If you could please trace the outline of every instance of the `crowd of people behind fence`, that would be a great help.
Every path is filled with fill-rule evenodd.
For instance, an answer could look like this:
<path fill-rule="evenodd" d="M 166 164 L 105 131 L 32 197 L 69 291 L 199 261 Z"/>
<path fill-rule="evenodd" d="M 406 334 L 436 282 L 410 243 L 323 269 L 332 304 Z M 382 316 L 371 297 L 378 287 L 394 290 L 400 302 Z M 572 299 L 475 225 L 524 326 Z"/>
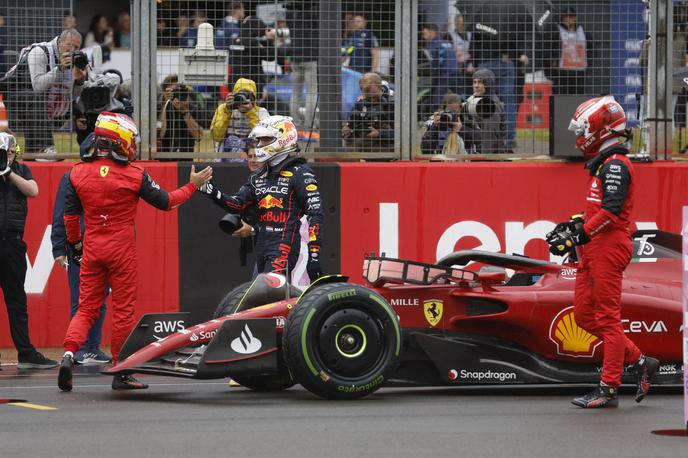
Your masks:
<path fill-rule="evenodd" d="M 562 8 L 541 32 L 542 44 L 529 41 L 532 20 L 522 8 L 504 12 L 501 2 L 486 2 L 477 17 L 458 12 L 439 24 L 428 22 L 419 25 L 419 104 L 421 151 L 426 154 L 511 153 L 517 150 L 516 116 L 522 99 L 525 72 L 537 68 L 551 82 L 553 94 L 584 94 L 590 61 L 591 42 L 573 7 Z M 224 18 L 210 17 L 203 11 L 158 12 L 157 45 L 161 48 L 195 48 L 200 24 L 210 22 L 214 27 L 216 49 L 229 51 L 228 83 L 222 88 L 181 84 L 177 74 L 158 75 L 163 81 L 158 90 L 158 152 L 179 153 L 173 160 L 191 152 L 211 148 L 232 158 L 245 149 L 245 133 L 268 114 L 290 115 L 302 136 L 310 137 L 319 130 L 318 77 L 319 1 L 289 2 L 285 15 L 269 25 L 250 13 L 241 1 L 228 1 Z M 99 111 L 131 111 L 129 83 L 115 72 L 108 75 L 92 71 L 95 47 L 105 69 L 112 50 L 132 46 L 130 13 L 122 11 L 115 19 L 95 14 L 83 34 L 77 32 L 75 16 L 65 16 L 62 33 L 54 39 L 25 48 L 27 68 L 18 67 L 17 84 L 5 83 L 0 89 L 10 114 L 10 129 L 24 134 L 27 152 L 56 152 L 52 131 L 75 131 L 79 144 L 87 136 Z M 361 92 L 350 100 L 350 110 L 341 114 L 341 145 L 359 151 L 394 151 L 394 98 L 393 77 L 382 73 L 380 41 L 363 13 L 343 13 L 340 65 L 356 78 Z M 289 74 L 279 81 L 291 81 L 291 99 L 275 93 L 272 76 Z M 3 50 L 4 18 L 0 17 L 0 57 Z M 85 53 L 88 65 L 77 63 L 80 48 Z M 7 70 L 13 63 L 0 61 L 0 70 Z M 205 135 L 213 139 L 199 146 Z"/>

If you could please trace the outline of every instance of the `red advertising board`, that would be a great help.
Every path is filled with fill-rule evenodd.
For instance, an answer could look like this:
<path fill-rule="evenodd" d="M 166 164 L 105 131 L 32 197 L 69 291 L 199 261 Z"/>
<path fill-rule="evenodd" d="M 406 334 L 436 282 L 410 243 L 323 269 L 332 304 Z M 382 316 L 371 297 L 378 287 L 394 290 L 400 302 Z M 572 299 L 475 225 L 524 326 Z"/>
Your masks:
<path fill-rule="evenodd" d="M 517 163 L 511 164 L 469 163 L 377 163 L 371 164 L 341 163 L 342 274 L 351 276 L 353 281 L 360 281 L 363 255 L 372 252 L 429 262 L 433 262 L 452 251 L 472 248 L 520 254 L 541 258 L 550 258 L 543 237 L 554 225 L 584 208 L 589 175 L 581 163 Z M 688 165 L 677 163 L 636 164 L 636 202 L 632 217 L 641 228 L 655 226 L 662 230 L 681 232 L 681 207 L 688 202 Z"/>
<path fill-rule="evenodd" d="M 36 346 L 60 346 L 69 321 L 69 291 L 66 271 L 53 262 L 50 234 L 54 201 L 61 177 L 71 167 L 71 163 L 40 163 L 30 162 L 29 166 L 39 186 L 39 197 L 29 200 L 29 210 L 24 238 L 27 244 L 28 266 L 26 283 L 31 341 Z M 177 211 L 161 212 L 142 202 L 138 210 L 136 227 L 139 269 L 137 317 L 144 313 L 178 310 L 178 236 Z M 143 163 L 151 175 L 164 189 L 175 189 L 177 185 L 177 163 Z M 0 296 L 0 348 L 12 347 L 5 304 Z M 104 345 L 109 345 L 110 331 L 109 314 L 104 329 Z"/>

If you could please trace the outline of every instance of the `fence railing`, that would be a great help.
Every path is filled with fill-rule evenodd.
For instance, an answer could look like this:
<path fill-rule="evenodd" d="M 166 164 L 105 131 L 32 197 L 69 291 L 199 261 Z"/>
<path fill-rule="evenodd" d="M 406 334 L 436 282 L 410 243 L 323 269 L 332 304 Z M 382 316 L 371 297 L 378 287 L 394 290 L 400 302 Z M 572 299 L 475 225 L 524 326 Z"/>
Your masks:
<path fill-rule="evenodd" d="M 682 2 L 630 0 L 406 0 L 394 1 L 314 0 L 242 2 L 221 0 L 200 2 L 176 0 L 131 2 L 133 10 L 89 21 L 68 0 L 10 0 L 0 24 L 0 75 L 16 64 L 25 45 L 42 42 L 20 66 L 18 75 L 1 82 L 0 129 L 4 120 L 19 137 L 27 158 L 73 158 L 99 111 L 110 109 L 133 113 L 142 133 L 141 157 L 150 160 L 242 160 L 249 130 L 266 114 L 291 116 L 297 126 L 301 148 L 307 157 L 350 159 L 508 159 L 574 155 L 574 137 L 565 127 L 576 104 L 589 97 L 610 93 L 622 104 L 635 137 L 630 145 L 633 152 L 665 160 L 686 151 L 686 91 L 682 82 L 687 63 L 686 44 L 688 14 Z M 69 62 L 78 48 L 85 48 L 91 76 L 77 75 Z M 109 85 L 98 74 L 113 68 L 122 76 L 108 96 L 96 88 Z M 53 40 L 72 26 L 82 31 L 81 38 Z M 84 22 L 70 24 L 73 13 Z M 61 63 L 62 53 L 71 57 Z"/>

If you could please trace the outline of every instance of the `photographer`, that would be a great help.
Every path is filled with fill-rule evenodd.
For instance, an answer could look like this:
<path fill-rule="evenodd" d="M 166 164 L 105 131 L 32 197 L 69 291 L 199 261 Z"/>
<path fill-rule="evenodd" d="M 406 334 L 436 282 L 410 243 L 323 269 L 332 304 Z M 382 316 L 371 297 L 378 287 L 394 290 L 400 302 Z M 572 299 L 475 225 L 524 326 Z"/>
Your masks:
<path fill-rule="evenodd" d="M 162 83 L 162 107 L 159 118 L 161 122 L 161 127 L 159 133 L 161 152 L 193 152 L 197 141 L 201 139 L 203 133 L 200 125 L 196 120 L 196 106 L 193 102 L 193 90 L 185 85 L 179 84 L 177 75 L 168 75 Z"/>
<path fill-rule="evenodd" d="M 227 153 L 241 153 L 245 156 L 247 139 L 251 130 L 262 120 L 268 117 L 269 113 L 265 108 L 256 106 L 256 86 L 255 81 L 241 77 L 235 84 L 232 92 L 227 95 L 224 102 L 217 107 L 211 123 L 210 129 L 213 140 L 216 144 L 216 151 Z M 245 159 L 231 158 L 227 161 L 245 161 Z"/>
<path fill-rule="evenodd" d="M 17 63 L 0 79 L 6 86 L 12 97 L 6 97 L 5 101 L 8 105 L 9 115 L 13 130 L 24 132 L 26 149 L 29 153 L 55 153 L 52 131 L 63 122 L 68 114 L 72 98 L 72 54 L 80 48 L 82 43 L 81 35 L 76 29 L 70 28 L 63 31 L 49 42 L 34 43 L 22 49 Z"/>
<path fill-rule="evenodd" d="M 115 72 L 96 73 L 91 70 L 86 54 L 77 51 L 73 56 L 73 62 L 72 71 L 74 83 L 74 91 L 73 115 L 77 141 L 81 145 L 85 138 L 94 131 L 96 119 L 100 113 L 104 111 L 122 113 L 126 112 L 125 105 L 115 97 L 121 81 L 119 74 Z"/>
<path fill-rule="evenodd" d="M 355 104 L 348 121 L 343 124 L 341 135 L 351 145 L 360 150 L 389 150 L 393 148 L 394 142 L 394 104 L 379 75 L 375 73 L 365 73 L 359 82 L 362 95 Z"/>
<path fill-rule="evenodd" d="M 473 94 L 462 107 L 463 136 L 467 152 L 488 154 L 503 153 L 507 152 L 507 140 L 506 119 L 503 104 L 493 91 L 495 80 L 494 72 L 487 69 L 479 69 L 473 75 Z"/>
<path fill-rule="evenodd" d="M 455 94 L 448 94 L 443 97 L 440 111 L 435 112 L 432 116 L 426 123 L 427 129 L 423 135 L 421 143 L 421 149 L 423 154 L 438 154 L 453 155 L 466 153 L 463 141 L 458 132 L 462 129 L 461 114 L 462 105 L 460 96 Z"/>

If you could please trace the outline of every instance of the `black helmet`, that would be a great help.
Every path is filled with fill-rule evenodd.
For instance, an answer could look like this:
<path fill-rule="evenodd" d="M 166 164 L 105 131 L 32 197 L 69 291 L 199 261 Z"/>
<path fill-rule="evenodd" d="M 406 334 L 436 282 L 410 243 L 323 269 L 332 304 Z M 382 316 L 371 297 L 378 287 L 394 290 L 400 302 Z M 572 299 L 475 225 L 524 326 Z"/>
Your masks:
<path fill-rule="evenodd" d="M 242 227 L 241 219 L 237 214 L 227 213 L 218 223 L 221 230 L 228 234 L 233 234 L 237 230 Z"/>

